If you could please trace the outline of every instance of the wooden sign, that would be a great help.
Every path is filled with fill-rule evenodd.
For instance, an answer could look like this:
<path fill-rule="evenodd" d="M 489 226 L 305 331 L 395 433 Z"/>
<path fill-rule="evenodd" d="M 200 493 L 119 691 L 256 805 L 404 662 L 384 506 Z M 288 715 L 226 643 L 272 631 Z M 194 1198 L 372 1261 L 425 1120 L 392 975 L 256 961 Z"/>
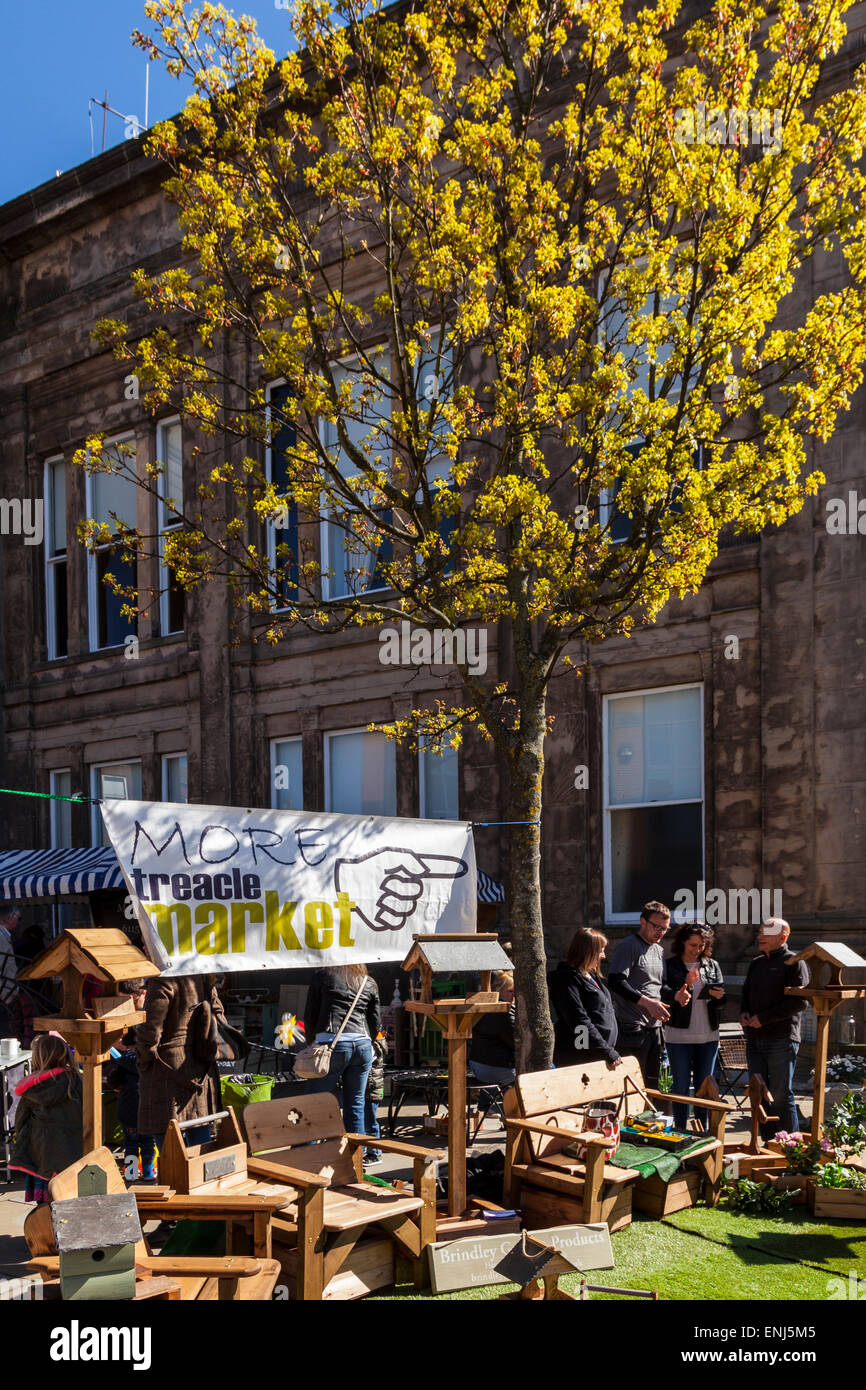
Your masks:
<path fill-rule="evenodd" d="M 435 1293 L 446 1293 L 466 1288 L 508 1283 L 508 1279 L 494 1268 L 521 1242 L 522 1234 L 506 1233 L 432 1244 L 428 1247 L 432 1286 Z M 590 1225 L 570 1225 L 531 1232 L 534 1238 L 562 1252 L 569 1264 L 563 1267 L 564 1272 L 580 1271 L 614 1267 L 614 1262 L 608 1227 L 604 1222 Z"/>

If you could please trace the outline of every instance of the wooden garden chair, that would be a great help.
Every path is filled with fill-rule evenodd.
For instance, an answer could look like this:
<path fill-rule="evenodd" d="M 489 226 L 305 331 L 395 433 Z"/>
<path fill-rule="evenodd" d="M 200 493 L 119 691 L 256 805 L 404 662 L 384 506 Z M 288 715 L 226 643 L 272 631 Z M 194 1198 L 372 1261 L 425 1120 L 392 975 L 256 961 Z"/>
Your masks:
<path fill-rule="evenodd" d="M 136 1272 L 144 1281 L 166 1277 L 179 1287 L 181 1300 L 207 1301 L 212 1299 L 245 1301 L 270 1299 L 280 1272 L 278 1260 L 233 1255 L 213 1257 L 153 1255 L 144 1237 L 136 1246 Z M 105 1172 L 107 1193 L 125 1193 L 129 1190 L 109 1149 L 101 1146 L 51 1179 L 48 1190 L 51 1202 L 78 1197 L 78 1173 L 87 1165 L 97 1165 Z M 47 1206 L 30 1213 L 24 1229 L 31 1255 L 28 1267 L 50 1281 L 59 1279 L 59 1256 L 55 1251 L 49 1211 Z M 147 1208 L 140 1206 L 140 1217 L 148 1220 Z"/>
<path fill-rule="evenodd" d="M 249 1146 L 249 1174 L 291 1183 L 297 1193 L 289 1213 L 276 1214 L 273 1223 L 275 1238 L 290 1246 L 284 1262 L 299 1299 L 352 1298 L 393 1283 L 396 1252 L 412 1260 L 415 1288 L 427 1286 L 425 1249 L 436 1237 L 436 1152 L 391 1139 L 376 1138 L 375 1148 L 413 1159 L 412 1192 L 363 1182 L 362 1149 L 372 1143 L 370 1136 L 345 1132 L 337 1099 L 329 1092 L 249 1104 L 241 1114 Z"/>

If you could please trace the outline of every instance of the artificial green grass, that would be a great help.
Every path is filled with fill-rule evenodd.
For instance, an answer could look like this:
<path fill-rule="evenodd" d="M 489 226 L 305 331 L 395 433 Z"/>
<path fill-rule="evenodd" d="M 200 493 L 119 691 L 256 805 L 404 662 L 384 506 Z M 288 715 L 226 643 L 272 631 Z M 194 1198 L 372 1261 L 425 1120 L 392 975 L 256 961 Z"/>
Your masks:
<path fill-rule="evenodd" d="M 695 1207 L 666 1217 L 664 1223 L 683 1232 L 693 1232 L 740 1255 L 747 1251 L 764 1252 L 786 1260 L 847 1277 L 852 1270 L 861 1278 L 866 1277 L 866 1223 L 816 1220 L 804 1206 L 791 1208 L 787 1213 L 753 1215 L 729 1213 L 722 1208 Z"/>
<path fill-rule="evenodd" d="M 671 1222 L 637 1217 L 628 1228 L 612 1237 L 615 1268 L 587 1273 L 589 1283 L 645 1290 L 657 1289 L 660 1300 L 735 1301 L 762 1301 L 785 1300 L 824 1301 L 828 1296 L 828 1274 L 763 1248 L 744 1231 L 742 1241 L 727 1244 L 722 1240 L 723 1228 L 716 1220 L 709 1223 L 716 1237 L 703 1240 L 699 1234 L 700 1218 L 725 1216 L 733 1231 L 751 1219 L 700 1207 L 679 1215 L 699 1218 L 690 1230 L 679 1229 Z M 497 1300 L 500 1294 L 514 1290 L 515 1285 L 496 1285 L 439 1295 L 442 1300 Z M 429 1300 L 437 1297 L 429 1290 L 418 1293 L 402 1285 L 393 1291 L 372 1297 L 383 1299 Z M 559 1286 L 574 1295 L 579 1291 L 580 1275 L 563 1276 Z M 592 1300 L 616 1300 L 616 1295 L 591 1294 Z M 828 1227 L 817 1227 L 818 1232 L 827 1235 Z M 837 1267 L 827 1265 L 828 1272 Z"/>

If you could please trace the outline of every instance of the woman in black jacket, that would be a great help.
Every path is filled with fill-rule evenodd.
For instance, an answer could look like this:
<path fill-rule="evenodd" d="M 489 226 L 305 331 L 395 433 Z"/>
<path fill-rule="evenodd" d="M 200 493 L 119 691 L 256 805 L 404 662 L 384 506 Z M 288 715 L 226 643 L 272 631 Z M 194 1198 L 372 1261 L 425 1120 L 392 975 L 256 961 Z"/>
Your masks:
<path fill-rule="evenodd" d="M 672 953 L 666 962 L 661 998 L 670 1008 L 670 1018 L 665 1030 L 666 1046 L 671 1067 L 673 1093 L 683 1095 L 691 1094 L 692 1082 L 696 1091 L 705 1079 L 713 1074 L 718 1051 L 719 1025 L 725 1000 L 722 972 L 717 962 L 711 956 L 714 934 L 710 928 L 699 924 L 686 924 L 679 929 L 672 944 Z M 673 1102 L 674 1125 L 677 1129 L 685 1130 L 690 1107 L 682 1102 Z M 695 1118 L 704 1129 L 707 1125 L 707 1111 L 695 1106 Z"/>
<path fill-rule="evenodd" d="M 610 993 L 599 973 L 608 939 L 598 930 L 582 928 L 575 933 L 565 960 L 559 964 L 550 981 L 551 997 L 556 1013 L 554 1058 L 556 1066 L 565 1066 L 604 1059 L 611 1068 L 621 1065 L 622 1060 L 615 1048 L 618 1028 Z"/>
<path fill-rule="evenodd" d="M 374 1057 L 373 1042 L 380 1030 L 380 1005 L 378 988 L 362 963 L 319 969 L 310 980 L 304 1013 L 305 1033 L 308 1043 L 331 1043 L 351 1008 L 351 1016 L 332 1051 L 329 1075 L 308 1083 L 308 1092 L 331 1091 L 340 1099 L 344 1126 L 348 1132 L 365 1133 L 365 1095 Z M 365 1161 L 370 1167 L 376 1144 L 371 1144 L 371 1149 Z M 359 987 L 361 992 L 353 1009 L 352 1004 Z"/>

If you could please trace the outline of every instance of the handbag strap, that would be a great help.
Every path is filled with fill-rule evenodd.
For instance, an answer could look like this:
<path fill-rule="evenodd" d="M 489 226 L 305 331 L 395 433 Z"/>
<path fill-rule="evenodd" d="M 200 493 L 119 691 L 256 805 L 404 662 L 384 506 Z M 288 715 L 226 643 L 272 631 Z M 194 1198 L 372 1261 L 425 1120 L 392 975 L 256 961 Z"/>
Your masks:
<path fill-rule="evenodd" d="M 349 1021 L 350 1018 L 367 983 L 368 976 L 364 976 L 347 1013 L 342 1022 L 338 1031 L 329 1045 L 329 1051 L 333 1049 Z"/>

